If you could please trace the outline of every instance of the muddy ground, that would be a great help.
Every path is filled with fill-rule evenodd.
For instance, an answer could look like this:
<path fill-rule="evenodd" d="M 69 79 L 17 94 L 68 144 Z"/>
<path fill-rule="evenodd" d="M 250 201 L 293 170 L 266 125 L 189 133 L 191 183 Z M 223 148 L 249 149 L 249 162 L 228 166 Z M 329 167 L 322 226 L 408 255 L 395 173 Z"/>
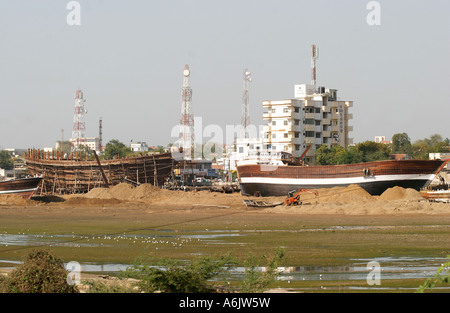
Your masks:
<path fill-rule="evenodd" d="M 352 258 L 371 258 L 383 256 L 436 257 L 446 257 L 450 252 L 450 204 L 426 202 L 415 189 L 390 188 L 380 196 L 371 196 L 358 186 L 319 190 L 318 197 L 312 194 L 302 194 L 302 205 L 294 206 L 279 205 L 274 207 L 262 208 L 246 207 L 244 199 L 263 200 L 267 202 L 282 203 L 286 197 L 259 198 L 242 196 L 238 193 L 229 194 L 205 191 L 191 192 L 162 190 L 146 184 L 136 187 L 126 184 L 120 184 L 112 188 L 97 188 L 84 195 L 74 195 L 46 197 L 37 196 L 30 200 L 10 195 L 0 197 L 0 234 L 90 234 L 146 234 L 161 231 L 199 235 L 209 231 L 239 232 L 239 236 L 223 238 L 221 244 L 198 242 L 187 243 L 182 247 L 150 246 L 158 256 L 185 259 L 198 255 L 233 252 L 235 256 L 244 258 L 250 253 L 257 255 L 268 253 L 280 245 L 286 249 L 285 264 L 291 266 L 308 265 L 344 265 Z M 95 249 L 52 246 L 52 250 L 65 261 L 129 262 L 149 247 L 149 243 L 106 248 L 106 245 Z M 20 259 L 31 247 L 22 247 L 1 245 L 0 250 L 0 260 Z M 412 283 L 417 286 L 418 280 Z"/>

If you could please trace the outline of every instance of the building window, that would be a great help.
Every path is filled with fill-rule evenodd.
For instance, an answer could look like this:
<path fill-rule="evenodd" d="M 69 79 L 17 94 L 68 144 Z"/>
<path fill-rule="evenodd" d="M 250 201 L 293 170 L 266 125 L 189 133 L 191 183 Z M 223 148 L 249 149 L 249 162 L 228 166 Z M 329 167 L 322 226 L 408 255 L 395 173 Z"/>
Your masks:
<path fill-rule="evenodd" d="M 276 133 L 273 133 L 272 136 L 273 139 L 277 138 L 276 137 Z"/>
<path fill-rule="evenodd" d="M 272 125 L 275 126 L 276 126 L 276 121 L 272 121 Z"/>
<path fill-rule="evenodd" d="M 273 113 L 276 113 L 276 109 L 271 109 L 272 114 Z"/>
<path fill-rule="evenodd" d="M 300 145 L 295 145 L 295 150 L 298 151 L 300 150 Z"/>
<path fill-rule="evenodd" d="M 300 120 L 295 120 L 295 125 L 300 125 Z"/>
<path fill-rule="evenodd" d="M 289 113 L 289 109 L 287 108 L 283 108 L 283 113 Z"/>
<path fill-rule="evenodd" d="M 239 153 L 244 153 L 244 151 L 243 147 L 239 147 Z"/>
<path fill-rule="evenodd" d="M 289 148 L 286 144 L 284 147 L 285 152 L 286 151 L 290 150 L 289 149 Z"/>
<path fill-rule="evenodd" d="M 295 138 L 299 138 L 300 133 L 299 132 L 295 132 Z"/>
<path fill-rule="evenodd" d="M 287 126 L 288 125 L 288 121 L 286 120 L 284 120 L 284 125 Z"/>
<path fill-rule="evenodd" d="M 284 133 L 284 138 L 288 138 L 288 136 L 289 138 L 288 133 Z"/>
<path fill-rule="evenodd" d="M 299 113 L 299 108 L 297 107 L 294 108 L 295 113 Z"/>

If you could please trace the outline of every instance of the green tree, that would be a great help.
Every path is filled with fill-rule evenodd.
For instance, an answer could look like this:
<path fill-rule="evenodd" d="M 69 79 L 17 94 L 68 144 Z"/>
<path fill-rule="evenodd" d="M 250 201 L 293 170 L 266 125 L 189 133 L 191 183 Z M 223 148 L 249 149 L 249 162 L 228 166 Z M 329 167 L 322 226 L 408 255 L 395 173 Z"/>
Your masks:
<path fill-rule="evenodd" d="M 411 142 L 409 136 L 405 133 L 396 133 L 398 134 L 394 134 L 392 138 L 391 151 L 394 154 L 411 154 L 412 152 L 412 147 Z"/>
<path fill-rule="evenodd" d="M 79 146 L 78 150 L 82 152 L 84 158 L 85 155 L 87 155 L 89 159 L 90 158 L 93 157 L 93 152 L 88 145 L 79 145 Z"/>
<path fill-rule="evenodd" d="M 437 134 L 433 134 L 428 138 L 421 139 L 416 141 L 412 144 L 412 156 L 417 159 L 429 159 L 429 153 L 440 153 L 438 152 L 444 153 L 449 151 L 449 139 L 447 138 L 444 140 L 441 135 Z"/>
<path fill-rule="evenodd" d="M 379 143 L 372 141 L 367 141 L 356 144 L 358 145 L 349 148 L 350 150 L 355 149 L 359 154 L 360 162 L 368 162 L 380 160 L 384 160 L 389 158 L 390 150 L 389 146 L 385 144 Z"/>
<path fill-rule="evenodd" d="M 71 142 L 69 141 L 63 141 L 62 144 L 62 152 L 66 154 L 70 154 L 71 150 Z M 58 147 L 57 151 L 61 151 L 61 141 L 57 141 Z"/>
<path fill-rule="evenodd" d="M 10 170 L 14 168 L 14 163 L 13 159 L 7 150 L 3 150 L 1 151 L 0 152 L 0 168 Z"/>
<path fill-rule="evenodd" d="M 117 139 L 113 139 L 107 143 L 105 148 L 105 152 L 104 153 L 106 158 L 111 159 L 116 157 L 125 158 L 127 154 L 131 152 L 131 149 L 124 144 L 118 140 Z"/>

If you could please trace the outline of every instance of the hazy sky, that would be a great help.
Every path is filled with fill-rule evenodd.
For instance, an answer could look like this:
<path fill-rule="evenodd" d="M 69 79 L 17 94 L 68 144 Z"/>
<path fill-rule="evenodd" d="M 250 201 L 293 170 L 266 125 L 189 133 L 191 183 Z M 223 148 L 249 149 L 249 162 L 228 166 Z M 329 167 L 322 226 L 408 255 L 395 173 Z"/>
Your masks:
<path fill-rule="evenodd" d="M 243 90 L 242 71 L 247 67 L 252 73 L 253 81 L 249 85 L 251 122 L 262 125 L 262 100 L 280 100 L 294 97 L 294 84 L 310 83 L 310 46 L 316 43 L 320 52 L 317 67 L 317 84 L 329 88 L 337 88 L 340 100 L 354 100 L 352 125 L 354 142 L 373 140 L 375 135 L 384 135 L 390 139 L 394 133 L 407 132 L 413 141 L 437 133 L 449 138 L 450 28 L 450 0 L 417 1 L 389 0 L 380 1 L 380 25 L 369 25 L 366 18 L 373 10 L 367 9 L 367 0 L 229 0 L 225 1 L 207 0 L 79 0 L 81 25 L 68 25 L 66 16 L 73 11 L 66 8 L 67 0 L 0 0 L 0 148 L 53 147 L 63 128 L 66 141 L 72 134 L 75 91 L 79 88 L 84 92 L 88 113 L 86 117 L 86 135 L 91 137 L 98 136 L 98 119 L 103 118 L 103 143 L 115 138 L 123 142 L 145 141 L 150 145 L 165 145 L 178 139 L 171 137 L 171 129 L 179 123 L 181 108 L 181 92 L 184 64 L 190 64 L 194 115 L 202 118 L 203 127 L 214 124 L 223 127 L 240 123 Z"/>

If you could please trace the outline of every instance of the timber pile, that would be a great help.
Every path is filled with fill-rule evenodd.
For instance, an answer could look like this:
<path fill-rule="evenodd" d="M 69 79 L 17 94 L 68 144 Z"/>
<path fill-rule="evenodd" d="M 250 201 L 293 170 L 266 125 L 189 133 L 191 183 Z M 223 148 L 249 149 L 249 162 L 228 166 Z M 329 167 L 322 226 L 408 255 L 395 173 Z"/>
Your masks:
<path fill-rule="evenodd" d="M 40 150 L 29 149 L 25 157 L 25 162 L 31 175 L 43 175 L 43 180 L 41 184 L 40 190 L 37 194 L 46 195 L 88 193 L 92 188 L 114 186 L 122 182 L 126 182 L 138 185 L 146 183 L 161 187 L 171 174 L 175 162 L 170 153 L 156 154 L 144 154 L 139 156 L 127 158 L 121 158 L 109 160 L 99 160 L 95 153 L 96 160 L 87 160 L 87 156 L 77 153 L 68 157 L 63 155 L 58 152 L 46 153 Z"/>

